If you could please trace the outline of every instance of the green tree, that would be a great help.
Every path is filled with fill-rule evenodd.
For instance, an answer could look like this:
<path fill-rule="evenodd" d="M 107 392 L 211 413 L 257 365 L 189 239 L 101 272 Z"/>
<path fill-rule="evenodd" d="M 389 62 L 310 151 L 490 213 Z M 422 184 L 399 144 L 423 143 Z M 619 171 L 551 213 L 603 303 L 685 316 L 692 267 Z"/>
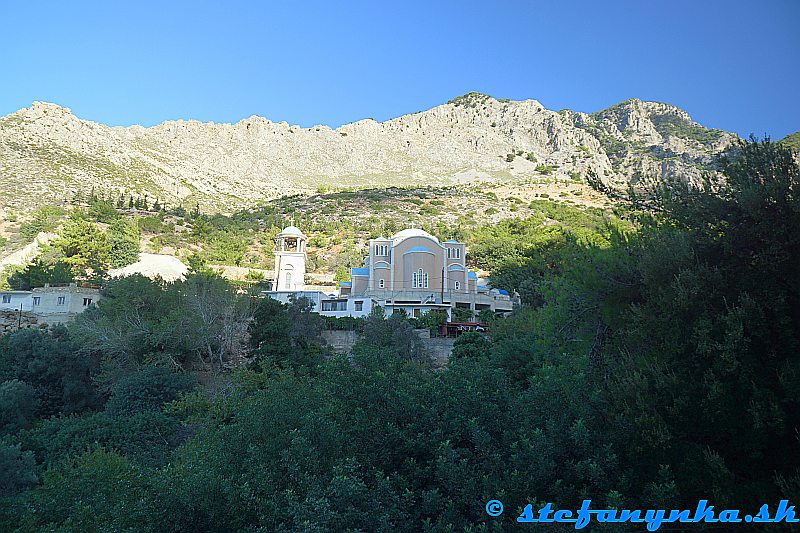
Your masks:
<path fill-rule="evenodd" d="M 105 411 L 112 416 L 131 415 L 148 410 L 160 410 L 165 403 L 175 400 L 183 393 L 188 392 L 194 387 L 196 380 L 189 374 L 182 372 L 176 372 L 164 367 L 152 366 L 145 366 L 139 370 L 126 374 L 112 385 L 110 397 L 105 407 Z"/>
<path fill-rule="evenodd" d="M 313 311 L 313 304 L 308 298 L 294 298 L 287 306 L 271 298 L 261 298 L 254 309 L 253 320 L 248 329 L 251 352 L 257 359 L 260 365 L 265 368 L 270 367 L 304 369 L 311 368 L 319 362 L 321 353 L 321 333 L 324 322 L 322 317 Z"/>
<path fill-rule="evenodd" d="M 453 346 L 453 350 L 451 354 L 451 358 L 455 359 L 473 357 L 488 357 L 489 354 L 490 344 L 485 335 L 477 332 L 465 332 L 457 338 Z"/>
<path fill-rule="evenodd" d="M 119 213 L 111 202 L 103 200 L 98 200 L 90 203 L 87 213 L 89 217 L 98 222 L 105 223 L 111 223 L 120 218 L 120 214 Z"/>
<path fill-rule="evenodd" d="M 96 355 L 88 354 L 79 356 L 66 328 L 62 326 L 46 331 L 35 329 L 24 329 L 0 338 L 0 380 L 18 380 L 32 387 L 40 404 L 37 415 L 46 416 L 62 412 L 71 413 L 97 406 L 100 400 L 92 380 L 99 362 Z"/>
<path fill-rule="evenodd" d="M 29 427 L 35 419 L 39 404 L 35 389 L 27 383 L 15 379 L 0 383 L 0 435 L 4 433 L 14 433 L 21 429 Z"/>
<path fill-rule="evenodd" d="M 433 332 L 438 332 L 440 326 L 446 323 L 448 317 L 446 311 L 436 310 L 430 310 L 422 315 L 418 320 L 419 327 L 430 330 Z"/>
<path fill-rule="evenodd" d="M 11 288 L 15 290 L 29 290 L 35 287 L 41 287 L 48 283 L 68 283 L 74 281 L 72 266 L 60 260 L 54 263 L 47 263 L 40 257 L 24 267 L 23 269 L 14 271 L 8 278 L 8 282 Z"/>
<path fill-rule="evenodd" d="M 32 453 L 28 451 L 22 451 L 20 445 L 11 445 L 0 443 L 0 498 L 11 496 L 20 492 L 33 487 L 39 482 L 34 470 L 35 466 L 35 460 Z M 0 512 L 0 524 L 2 524 L 2 512 Z"/>
<path fill-rule="evenodd" d="M 111 267 L 117 268 L 123 267 L 136 262 L 139 260 L 139 250 L 140 232 L 137 224 L 121 219 L 117 219 L 109 225 L 107 232 Z"/>
<path fill-rule="evenodd" d="M 454 307 L 451 312 L 452 312 L 453 321 L 458 322 L 471 322 L 474 318 L 474 311 L 468 308 Z"/>
<path fill-rule="evenodd" d="M 388 353 L 397 358 L 430 364 L 430 356 L 426 351 L 419 336 L 415 331 L 404 314 L 394 313 L 388 318 L 385 317 L 383 308 L 379 306 L 374 306 L 364 323 L 363 333 L 354 347 L 354 353 L 363 353 L 376 350 Z"/>
<path fill-rule="evenodd" d="M 94 308 L 81 313 L 74 322 L 73 331 L 82 351 L 103 353 L 108 363 L 124 372 L 146 363 L 168 363 L 179 366 L 195 361 L 218 368 L 231 357 L 243 355 L 246 329 L 249 319 L 249 299 L 240 295 L 223 279 L 216 276 L 198 274 L 189 276 L 187 280 L 168 283 L 160 279 L 152 280 L 140 275 L 129 276 L 109 281 L 102 291 L 103 297 Z"/>
<path fill-rule="evenodd" d="M 334 277 L 334 281 L 339 282 L 346 282 L 350 281 L 350 275 L 348 269 L 343 265 L 338 265 L 335 272 Z"/>
<path fill-rule="evenodd" d="M 744 505 L 752 493 L 779 495 L 773 474 L 757 475 L 753 472 L 782 472 L 790 478 L 800 465 L 797 443 L 789 436 L 800 429 L 800 398 L 798 394 L 800 359 L 800 285 L 789 281 L 800 268 L 800 172 L 790 149 L 768 141 L 741 143 L 720 162 L 725 179 L 702 187 L 671 188 L 659 198 L 668 224 L 654 226 L 643 245 L 635 272 L 638 283 L 636 294 L 627 295 L 637 311 L 626 316 L 627 327 L 614 333 L 615 344 L 609 352 L 615 367 L 621 369 L 609 398 L 620 416 L 632 416 L 638 430 L 629 451 L 653 471 L 661 464 L 672 464 L 682 493 L 690 499 L 713 487 L 721 500 Z"/>
<path fill-rule="evenodd" d="M 96 277 L 105 273 L 110 265 L 110 248 L 106 234 L 95 225 L 76 215 L 72 215 L 52 244 L 63 256 L 63 262 L 71 267 L 77 277 L 89 278 Z"/>

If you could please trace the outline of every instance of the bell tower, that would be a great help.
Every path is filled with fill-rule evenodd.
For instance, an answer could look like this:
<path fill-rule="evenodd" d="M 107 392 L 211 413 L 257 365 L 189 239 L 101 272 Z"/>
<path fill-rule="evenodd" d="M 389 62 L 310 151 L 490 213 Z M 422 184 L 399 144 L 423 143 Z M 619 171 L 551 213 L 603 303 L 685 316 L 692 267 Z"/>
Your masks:
<path fill-rule="evenodd" d="M 275 284 L 272 290 L 282 292 L 304 290 L 306 269 L 306 242 L 307 238 L 296 226 L 288 226 L 277 235 L 275 241 L 275 266 L 274 270 Z"/>

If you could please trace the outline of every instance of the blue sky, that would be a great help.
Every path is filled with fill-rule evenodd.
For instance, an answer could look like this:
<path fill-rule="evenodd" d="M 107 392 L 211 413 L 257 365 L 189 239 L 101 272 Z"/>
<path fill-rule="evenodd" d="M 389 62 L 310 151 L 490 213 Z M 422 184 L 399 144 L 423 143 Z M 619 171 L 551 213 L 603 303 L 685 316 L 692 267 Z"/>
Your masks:
<path fill-rule="evenodd" d="M 800 0 L 547 1 L 374 1 L 272 2 L 268 1 L 162 2 L 43 2 L 19 1 L 0 5 L 0 116 L 42 99 L 68 107 L 79 117 L 115 125 L 150 125 L 177 118 L 233 122 L 254 114 L 305 126 L 320 124 L 337 125 L 368 117 L 381 120 L 432 107 L 473 89 L 499 98 L 536 99 L 550 109 L 570 108 L 590 113 L 631 97 L 675 103 L 705 126 L 780 138 L 800 128 Z"/>

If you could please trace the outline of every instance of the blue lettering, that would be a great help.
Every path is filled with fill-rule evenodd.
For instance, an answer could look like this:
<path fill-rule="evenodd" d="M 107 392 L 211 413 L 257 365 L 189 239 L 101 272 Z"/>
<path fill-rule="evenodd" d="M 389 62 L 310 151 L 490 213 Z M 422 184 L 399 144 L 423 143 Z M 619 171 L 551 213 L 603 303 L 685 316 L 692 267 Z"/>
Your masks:
<path fill-rule="evenodd" d="M 617 519 L 617 510 L 599 510 L 597 511 L 593 511 L 596 515 L 596 520 L 601 523 L 606 523 L 604 522 L 612 523 L 616 523 L 621 521 Z"/>
<path fill-rule="evenodd" d="M 645 521 L 641 516 L 641 510 L 622 510 L 620 513 L 619 521 L 622 522 L 640 523 Z"/>
<path fill-rule="evenodd" d="M 685 523 L 687 522 L 691 522 L 690 515 L 690 510 L 684 510 L 680 511 L 676 510 L 671 510 L 669 515 L 665 522 L 675 522 L 677 521 Z"/>
<path fill-rule="evenodd" d="M 557 522 L 572 522 L 575 520 L 571 520 L 572 515 L 572 511 L 568 510 L 557 510 L 554 515 L 554 520 Z"/>
<path fill-rule="evenodd" d="M 738 510 L 723 510 L 719 515 L 719 522 L 737 523 L 742 521 L 738 516 Z"/>
<path fill-rule="evenodd" d="M 647 529 L 650 531 L 655 531 L 659 529 L 663 521 L 666 511 L 662 510 L 648 510 L 645 516 L 645 520 L 647 523 Z"/>
<path fill-rule="evenodd" d="M 549 516 L 552 512 L 552 503 L 548 503 L 539 510 L 539 522 L 554 522 L 554 519 Z"/>
<path fill-rule="evenodd" d="M 795 523 L 800 522 L 800 519 L 795 519 L 794 506 L 788 506 L 788 500 L 781 500 L 775 515 L 773 522 L 778 522 Z"/>
<path fill-rule="evenodd" d="M 533 517 L 532 508 L 532 504 L 527 504 L 524 509 L 520 516 L 517 518 L 517 522 L 531 523 L 535 521 Z"/>
<path fill-rule="evenodd" d="M 719 521 L 714 518 L 713 506 L 707 506 L 708 500 L 700 500 L 699 502 L 692 521 L 696 523 L 701 522 L 714 523 Z"/>
<path fill-rule="evenodd" d="M 589 509 L 590 503 L 591 505 L 591 500 L 583 500 L 581 507 L 578 511 L 578 517 L 575 525 L 575 529 L 581 529 L 587 526 L 591 519 L 591 515 Z"/>
<path fill-rule="evenodd" d="M 758 513 L 753 517 L 753 522 L 760 523 L 766 523 L 771 522 L 770 517 L 768 504 L 763 504 L 760 509 Z"/>

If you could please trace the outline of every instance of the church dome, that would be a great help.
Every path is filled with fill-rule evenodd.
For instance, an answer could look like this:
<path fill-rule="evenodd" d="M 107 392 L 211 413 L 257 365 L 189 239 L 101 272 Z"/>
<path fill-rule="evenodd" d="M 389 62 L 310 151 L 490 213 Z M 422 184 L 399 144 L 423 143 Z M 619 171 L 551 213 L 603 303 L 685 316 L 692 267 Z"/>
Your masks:
<path fill-rule="evenodd" d="M 395 245 L 404 240 L 411 237 L 423 237 L 428 238 L 432 240 L 437 243 L 439 243 L 437 238 L 424 231 L 420 229 L 414 228 L 409 228 L 401 231 L 392 236 L 391 239 Z"/>
<path fill-rule="evenodd" d="M 281 231 L 279 235 L 284 236 L 292 236 L 305 237 L 301 230 L 295 226 L 291 225 L 286 227 Z"/>

